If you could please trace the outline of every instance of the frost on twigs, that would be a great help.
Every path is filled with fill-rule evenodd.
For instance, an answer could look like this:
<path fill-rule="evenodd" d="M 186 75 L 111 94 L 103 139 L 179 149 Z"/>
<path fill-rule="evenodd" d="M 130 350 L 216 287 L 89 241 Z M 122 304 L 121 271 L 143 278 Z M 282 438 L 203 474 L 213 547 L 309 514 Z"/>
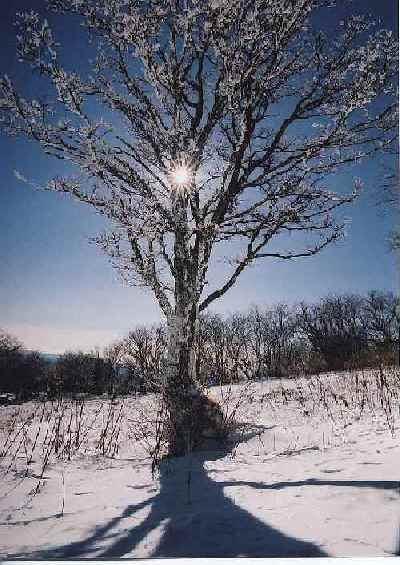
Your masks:
<path fill-rule="evenodd" d="M 350 17 L 336 27 L 334 41 L 314 25 L 316 21 L 324 22 L 337 3 L 325 0 L 283 2 L 279 0 L 226 3 L 214 0 L 132 2 L 128 0 L 48 0 L 49 16 L 45 21 L 33 12 L 18 16 L 18 59 L 32 68 L 53 90 L 53 100 L 27 100 L 8 77 L 0 78 L 0 128 L 9 134 L 25 136 L 40 146 L 45 153 L 76 166 L 77 177 L 54 179 L 46 188 L 68 193 L 94 208 L 111 221 L 111 231 L 97 240 L 126 279 L 151 289 L 165 317 L 180 316 L 187 330 L 185 340 L 178 343 L 180 371 L 190 372 L 187 350 L 193 346 L 197 315 L 234 286 L 243 271 L 256 260 L 272 258 L 289 259 L 312 256 L 343 235 L 343 222 L 336 213 L 357 196 L 344 185 L 333 191 L 331 180 L 349 167 L 393 147 L 397 133 L 397 98 L 396 94 L 398 47 L 392 33 L 363 17 Z M 67 25 L 79 19 L 98 55 L 87 77 L 80 76 L 63 65 L 69 53 L 58 44 L 49 23 L 55 17 L 63 18 Z M 218 289 L 208 289 L 210 261 L 219 242 L 234 242 L 232 268 Z M 113 116 L 108 125 L 95 115 L 94 107 Z"/>

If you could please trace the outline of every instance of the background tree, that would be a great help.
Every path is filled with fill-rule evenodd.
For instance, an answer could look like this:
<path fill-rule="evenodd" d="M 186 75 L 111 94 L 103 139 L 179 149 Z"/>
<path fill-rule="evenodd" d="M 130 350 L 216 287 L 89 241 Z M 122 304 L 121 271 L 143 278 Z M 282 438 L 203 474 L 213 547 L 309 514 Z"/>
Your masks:
<path fill-rule="evenodd" d="M 170 454 L 182 454 L 198 445 L 202 429 L 192 427 L 200 388 L 196 380 L 194 352 L 199 313 L 230 289 L 244 270 L 257 259 L 272 257 L 286 259 L 314 255 L 342 235 L 342 222 L 333 214 L 340 206 L 353 200 L 355 193 L 341 194 L 329 190 L 328 178 L 342 168 L 387 147 L 393 141 L 396 107 L 393 82 L 397 82 L 397 43 L 389 31 L 374 28 L 374 24 L 359 16 L 349 18 L 328 37 L 314 23 L 325 19 L 336 2 L 329 0 L 237 0 L 227 3 L 209 0 L 48 0 L 49 9 L 62 16 L 77 15 L 98 50 L 96 60 L 87 78 L 64 67 L 58 45 L 47 22 L 34 13 L 19 15 L 18 56 L 54 87 L 57 101 L 28 100 L 18 93 L 8 76 L 0 82 L 1 123 L 6 133 L 30 137 L 48 154 L 76 165 L 76 176 L 53 178 L 46 188 L 67 193 L 92 206 L 111 220 L 112 230 L 96 239 L 129 281 L 151 288 L 166 318 L 169 330 L 169 364 L 164 397 L 170 416 Z M 213 253 L 224 242 L 233 269 L 219 288 L 208 289 L 208 270 Z M 114 114 L 108 122 L 98 109 Z M 298 235 L 293 241 L 284 235 Z"/>
<path fill-rule="evenodd" d="M 270 377 L 279 377 L 286 376 L 293 360 L 294 350 L 294 340 L 296 332 L 296 318 L 286 304 L 279 304 L 262 312 L 256 309 L 252 312 L 251 317 L 252 325 L 255 332 L 255 344 L 257 344 L 256 355 L 259 358 L 263 372 Z"/>
<path fill-rule="evenodd" d="M 23 348 L 22 344 L 18 339 L 0 329 L 0 391 L 4 393 L 14 393 L 15 391 L 16 371 L 21 362 L 23 354 Z"/>
<path fill-rule="evenodd" d="M 166 343 L 165 328 L 159 326 L 143 327 L 134 328 L 123 341 L 123 365 L 128 371 L 128 378 L 130 382 L 131 390 L 143 392 L 158 391 L 162 390 L 162 378 L 165 371 L 165 357 Z"/>
<path fill-rule="evenodd" d="M 32 398 L 42 392 L 46 392 L 49 370 L 49 363 L 39 352 L 25 350 L 23 344 L 15 337 L 1 330 L 0 331 L 0 392 L 14 394 L 17 401 L 24 401 Z"/>
<path fill-rule="evenodd" d="M 207 312 L 200 316 L 196 344 L 196 373 L 198 381 L 205 385 L 214 384 L 221 384 L 229 382 L 230 375 L 229 370 L 230 361 L 228 351 L 226 323 L 220 315 Z"/>
<path fill-rule="evenodd" d="M 21 357 L 18 364 L 13 370 L 13 380 L 14 386 L 13 391 L 16 395 L 17 401 L 23 401 L 28 400 L 42 393 L 46 393 L 49 364 L 47 360 L 37 351 L 25 352 Z"/>
<path fill-rule="evenodd" d="M 400 333 L 400 314 L 399 307 L 400 299 L 391 292 L 370 291 L 364 301 L 363 306 L 364 323 L 366 328 L 370 345 L 381 357 L 386 355 L 388 360 L 394 363 L 398 355 L 400 345 L 399 341 Z"/>
<path fill-rule="evenodd" d="M 53 377 L 54 381 L 53 385 L 58 389 L 58 393 L 65 393 L 74 395 L 86 393 L 93 394 L 101 394 L 109 391 L 112 384 L 113 376 L 113 369 L 112 365 L 107 358 L 100 357 L 99 352 L 87 353 L 79 351 L 77 352 L 66 352 L 58 358 L 56 363 Z"/>
<path fill-rule="evenodd" d="M 321 354 L 325 361 L 327 367 L 333 370 L 342 370 L 349 367 L 360 354 L 367 348 L 368 338 L 363 316 L 363 299 L 357 295 L 344 295 L 340 296 L 330 296 L 313 305 L 301 304 L 297 322 L 307 336 L 314 349 Z"/>
<path fill-rule="evenodd" d="M 127 371 L 124 364 L 125 348 L 124 340 L 118 340 L 106 347 L 103 353 L 104 358 L 110 369 L 110 380 L 107 384 L 107 392 L 112 395 L 128 391 L 129 389 L 127 378 Z"/>

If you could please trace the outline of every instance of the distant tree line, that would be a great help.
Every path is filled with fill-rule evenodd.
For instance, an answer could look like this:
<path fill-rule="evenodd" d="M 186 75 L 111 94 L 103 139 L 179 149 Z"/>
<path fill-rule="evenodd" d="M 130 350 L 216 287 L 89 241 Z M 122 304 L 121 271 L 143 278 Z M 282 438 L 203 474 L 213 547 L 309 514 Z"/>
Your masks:
<path fill-rule="evenodd" d="M 397 360 L 398 354 L 400 314 L 398 309 L 399 299 L 391 292 L 372 291 L 365 296 L 350 294 L 328 296 L 313 304 L 302 303 L 291 307 L 285 304 L 279 304 L 269 308 L 253 308 L 245 313 L 236 313 L 226 318 L 216 314 L 207 314 L 201 317 L 199 334 L 196 346 L 196 377 L 205 384 L 237 382 L 245 378 L 254 379 L 291 377 L 306 374 L 394 364 Z M 133 382 L 142 389 L 157 388 L 161 381 L 166 360 L 165 355 L 167 334 L 162 326 L 135 328 L 129 335 L 106 350 L 106 355 L 114 365 L 122 365 L 126 368 L 125 379 L 129 382 Z"/>
<path fill-rule="evenodd" d="M 351 294 L 328 296 L 313 304 L 303 302 L 291 307 L 285 304 L 279 304 L 269 308 L 253 308 L 245 313 L 235 313 L 226 318 L 212 313 L 201 316 L 200 329 L 196 345 L 196 372 L 198 380 L 205 385 L 238 382 L 244 379 L 262 379 L 300 376 L 306 374 L 353 369 L 395 364 L 398 360 L 400 315 L 398 298 L 391 292 L 370 291 L 366 296 Z M 123 339 L 107 347 L 101 357 L 98 353 L 66 352 L 52 364 L 37 352 L 26 353 L 17 339 L 0 332 L 0 392 L 15 394 L 19 401 L 42 395 L 53 397 L 60 394 L 125 394 L 133 392 L 157 391 L 161 388 L 166 367 L 167 331 L 163 325 L 147 327 L 137 327 Z"/>
<path fill-rule="evenodd" d="M 22 343 L 12 336 L 0 330 L 0 393 L 4 395 L 12 395 L 18 402 L 40 397 L 53 398 L 63 395 L 70 395 L 91 394 L 96 395 L 111 391 L 113 380 L 113 369 L 109 360 L 103 358 L 97 353 L 67 352 L 59 356 L 56 362 L 49 361 L 47 357 L 36 351 L 29 352 L 24 349 Z"/>

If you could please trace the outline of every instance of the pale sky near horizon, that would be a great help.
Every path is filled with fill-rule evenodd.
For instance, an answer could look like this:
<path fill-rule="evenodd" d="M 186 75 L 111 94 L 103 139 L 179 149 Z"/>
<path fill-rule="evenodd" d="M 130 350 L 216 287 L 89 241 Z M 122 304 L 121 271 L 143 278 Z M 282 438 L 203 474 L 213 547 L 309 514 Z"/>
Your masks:
<path fill-rule="evenodd" d="M 84 205 L 58 194 L 36 191 L 16 179 L 14 171 L 18 170 L 34 183 L 41 184 L 59 171 L 59 163 L 46 157 L 34 146 L 23 140 L 0 135 L 0 265 L 0 327 L 18 337 L 28 348 L 50 353 L 59 353 L 67 349 L 89 350 L 96 346 L 101 348 L 125 335 L 134 325 L 160 322 L 160 311 L 149 292 L 124 286 L 100 250 L 87 242 L 104 224 L 104 220 Z M 382 168 L 371 161 L 356 173 L 364 180 L 364 189 L 356 202 L 344 212 L 351 218 L 346 239 L 328 248 L 317 256 L 291 262 L 272 260 L 261 262 L 248 270 L 226 296 L 213 304 L 212 311 L 224 313 L 248 309 L 252 304 L 262 306 L 279 302 L 295 303 L 301 300 L 312 301 L 331 293 L 357 292 L 364 293 L 372 289 L 397 290 L 399 286 L 397 258 L 388 248 L 386 237 L 397 222 L 397 213 L 389 211 L 384 214 L 375 206 L 376 190 L 383 173 Z M 2 2 L 0 28 L 0 73 L 14 77 L 29 90 L 31 86 L 27 75 L 30 71 L 16 62 L 14 16 L 17 11 L 42 8 L 43 0 L 14 0 Z M 389 0 L 356 0 L 354 9 L 364 7 L 382 20 L 385 27 L 398 30 L 396 5 Z M 60 30 L 62 43 L 70 48 L 70 54 L 78 66 L 81 53 L 78 35 L 65 28 Z M 351 176 L 341 175 L 332 184 L 347 183 L 351 189 Z M 221 268 L 216 264 L 214 274 Z"/>

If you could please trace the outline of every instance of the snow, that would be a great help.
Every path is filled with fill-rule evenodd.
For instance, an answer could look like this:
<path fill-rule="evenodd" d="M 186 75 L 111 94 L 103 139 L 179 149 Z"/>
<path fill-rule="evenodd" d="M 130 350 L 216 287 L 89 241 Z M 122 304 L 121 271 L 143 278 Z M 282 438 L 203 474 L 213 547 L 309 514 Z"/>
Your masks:
<path fill-rule="evenodd" d="M 346 410 L 331 406 L 328 414 L 318 406 L 306 417 L 304 407 L 292 399 L 285 403 L 280 401 L 280 390 L 297 390 L 309 382 L 267 382 L 212 389 L 213 397 L 223 397 L 226 413 L 234 411 L 238 397 L 241 401 L 235 418 L 243 424 L 236 430 L 238 445 L 232 452 L 215 448 L 162 465 L 159 476 L 152 478 L 148 455 L 140 442 L 128 438 L 128 430 L 134 419 L 133 412 L 150 413 L 154 396 L 125 400 L 126 427 L 121 431 L 121 448 L 116 458 L 102 457 L 92 449 L 75 455 L 71 461 L 54 461 L 45 472 L 45 485 L 33 499 L 28 494 L 38 481 L 33 476 L 21 479 L 22 454 L 14 471 L 3 478 L 0 488 L 0 544 L 2 557 L 57 559 L 61 558 L 232 557 L 295 557 L 300 556 L 365 557 L 394 555 L 398 542 L 400 515 L 400 483 L 399 412 L 395 397 L 393 418 L 389 427 L 386 412 L 379 410 L 379 403 L 372 387 L 367 409 L 360 414 L 351 406 Z M 350 380 L 347 374 L 321 377 L 324 390 L 344 391 Z M 15 407 L 2 407 L 0 416 L 5 422 L 15 411 Z M 92 400 L 91 409 L 96 410 L 101 400 Z M 27 414 L 33 408 L 31 403 L 23 406 Z M 34 462 L 31 466 L 31 476 L 38 472 Z M 355 392 L 349 387 L 348 398 Z"/>

